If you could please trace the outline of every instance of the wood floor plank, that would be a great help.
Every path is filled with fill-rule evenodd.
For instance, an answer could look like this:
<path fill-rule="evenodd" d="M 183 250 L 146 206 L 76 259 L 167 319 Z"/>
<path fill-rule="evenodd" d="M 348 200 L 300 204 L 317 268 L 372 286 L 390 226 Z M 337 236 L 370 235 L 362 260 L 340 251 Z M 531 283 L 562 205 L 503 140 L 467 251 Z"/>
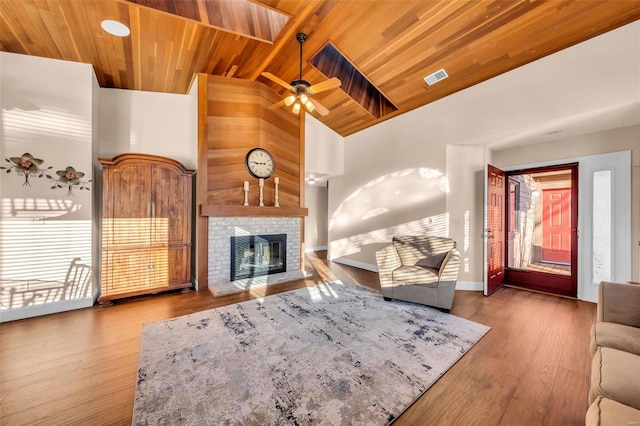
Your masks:
<path fill-rule="evenodd" d="M 548 425 L 584 425 L 582 419 L 588 406 L 588 396 L 589 380 L 584 375 L 571 370 L 560 367 L 558 371 L 548 404 L 546 408 L 542 423 Z"/>
<path fill-rule="evenodd" d="M 566 369 L 573 371 L 577 374 L 581 374 L 585 371 L 589 371 L 591 367 L 591 359 L 589 345 L 589 340 L 583 337 L 590 334 L 591 327 L 594 321 L 593 315 L 590 304 L 589 305 L 576 301 L 572 304 L 571 323 L 567 335 L 560 367 Z"/>
<path fill-rule="evenodd" d="M 380 286 L 377 273 L 328 262 L 323 253 L 309 254 L 305 263 L 311 276 L 305 279 L 215 299 L 206 289 L 185 294 L 174 293 L 123 300 L 108 308 L 95 307 L 2 324 L 0 331 L 0 425 L 41 424 L 56 425 L 131 425 L 142 324 L 148 323 L 334 280 L 359 283 L 378 290 Z M 589 329 L 595 318 L 595 304 L 504 287 L 488 298 L 477 292 L 456 292 L 452 314 L 491 326 L 492 330 L 402 415 L 393 425 L 461 425 L 584 424 L 590 361 L 588 350 Z"/>

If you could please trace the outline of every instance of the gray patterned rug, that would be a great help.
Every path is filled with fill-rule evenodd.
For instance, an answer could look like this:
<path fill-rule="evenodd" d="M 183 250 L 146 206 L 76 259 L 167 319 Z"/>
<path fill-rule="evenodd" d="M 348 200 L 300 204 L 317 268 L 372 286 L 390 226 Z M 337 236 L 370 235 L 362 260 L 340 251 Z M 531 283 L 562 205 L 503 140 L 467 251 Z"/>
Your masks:
<path fill-rule="evenodd" d="M 418 305 L 396 301 L 386 302 L 379 293 L 358 285 L 346 284 L 336 281 L 159 322 L 144 325 L 143 329 L 133 419 L 133 425 L 384 425 L 393 421 L 489 331 L 489 327 Z"/>

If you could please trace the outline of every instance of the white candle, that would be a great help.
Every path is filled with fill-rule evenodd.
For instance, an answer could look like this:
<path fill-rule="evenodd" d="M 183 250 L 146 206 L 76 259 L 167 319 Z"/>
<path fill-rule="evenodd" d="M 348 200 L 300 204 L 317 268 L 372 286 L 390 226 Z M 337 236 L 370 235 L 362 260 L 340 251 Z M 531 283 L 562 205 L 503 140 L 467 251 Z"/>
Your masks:
<path fill-rule="evenodd" d="M 275 177 L 275 183 L 276 185 L 279 184 L 279 177 Z"/>
<path fill-rule="evenodd" d="M 244 191 L 248 191 L 249 189 L 249 183 L 248 181 L 244 181 Z"/>
<path fill-rule="evenodd" d="M 264 186 L 264 180 L 265 179 L 261 178 L 259 180 L 259 186 L 262 187 Z"/>

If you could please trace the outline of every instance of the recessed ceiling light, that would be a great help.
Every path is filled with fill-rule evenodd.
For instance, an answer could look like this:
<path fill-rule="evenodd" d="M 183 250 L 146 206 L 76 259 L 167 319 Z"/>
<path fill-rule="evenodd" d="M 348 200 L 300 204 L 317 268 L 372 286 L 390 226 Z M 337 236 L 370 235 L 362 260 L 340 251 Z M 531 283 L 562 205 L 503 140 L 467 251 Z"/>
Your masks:
<path fill-rule="evenodd" d="M 101 22 L 101 27 L 107 32 L 111 34 L 116 36 L 123 37 L 130 35 L 130 30 L 127 26 L 120 22 L 112 20 L 105 20 Z"/>

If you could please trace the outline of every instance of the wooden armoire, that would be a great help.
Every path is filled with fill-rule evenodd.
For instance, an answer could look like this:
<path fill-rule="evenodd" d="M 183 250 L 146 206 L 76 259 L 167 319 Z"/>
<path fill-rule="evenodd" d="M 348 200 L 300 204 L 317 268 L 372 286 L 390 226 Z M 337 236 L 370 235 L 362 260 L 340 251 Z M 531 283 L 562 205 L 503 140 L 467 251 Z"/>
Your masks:
<path fill-rule="evenodd" d="M 101 304 L 109 304 L 113 299 L 183 288 L 191 287 L 191 269 L 192 178 L 194 171 L 185 169 L 183 165 L 172 159 L 151 155 L 130 153 L 120 155 L 112 159 L 100 159 L 103 169 L 103 203 L 101 260 L 101 294 L 98 300 Z"/>

